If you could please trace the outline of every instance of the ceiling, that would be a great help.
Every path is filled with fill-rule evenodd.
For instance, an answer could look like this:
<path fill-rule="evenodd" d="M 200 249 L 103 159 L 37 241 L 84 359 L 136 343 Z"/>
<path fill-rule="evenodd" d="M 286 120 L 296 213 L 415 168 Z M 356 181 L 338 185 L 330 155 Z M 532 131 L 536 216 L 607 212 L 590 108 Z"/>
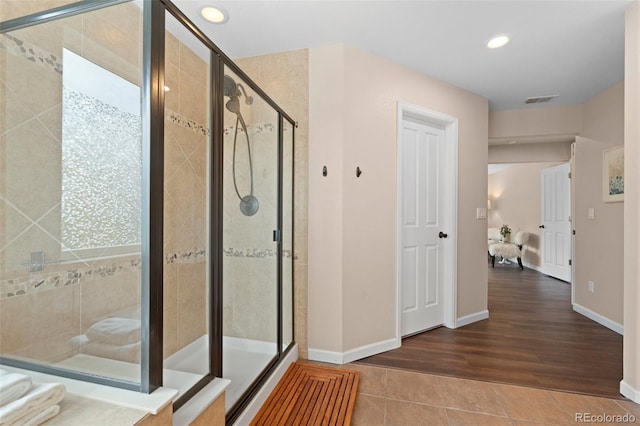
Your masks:
<path fill-rule="evenodd" d="M 372 1 L 362 0 L 339 1 L 313 0 L 211 1 L 203 0 L 174 0 L 175 4 L 232 59 L 336 43 L 346 43 L 488 98 L 491 110 L 534 108 L 575 104 L 582 102 L 623 79 L 624 31 L 624 10 L 634 0 L 502 0 L 498 1 L 484 0 L 467 1 L 455 0 Z M 226 24 L 211 24 L 200 17 L 199 10 L 206 5 L 220 5 L 230 14 Z M 486 42 L 496 34 L 508 34 L 512 41 L 501 49 L 487 49 Z M 543 95 L 560 95 L 548 104 L 524 105 L 525 98 Z"/>

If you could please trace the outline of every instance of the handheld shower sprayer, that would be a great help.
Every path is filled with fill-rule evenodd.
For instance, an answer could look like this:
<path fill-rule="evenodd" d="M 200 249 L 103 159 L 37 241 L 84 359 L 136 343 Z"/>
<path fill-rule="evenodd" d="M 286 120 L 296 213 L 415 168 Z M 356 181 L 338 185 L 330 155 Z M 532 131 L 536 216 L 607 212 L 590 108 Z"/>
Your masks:
<path fill-rule="evenodd" d="M 232 174 L 235 192 L 240 200 L 240 209 L 243 214 L 247 216 L 252 216 L 258 211 L 259 203 L 257 199 L 253 194 L 253 170 L 251 146 L 247 129 L 244 119 L 241 114 L 239 97 L 243 95 L 245 99 L 245 103 L 250 106 L 253 102 L 253 97 L 247 95 L 246 91 L 242 85 L 236 82 L 229 76 L 224 74 L 224 96 L 230 97 L 225 105 L 228 110 L 236 115 L 236 121 L 234 135 L 232 163 Z M 240 193 L 237 185 L 236 172 L 236 152 L 238 129 L 239 122 L 245 134 L 248 155 L 250 184 L 250 194 L 243 196 Z"/>

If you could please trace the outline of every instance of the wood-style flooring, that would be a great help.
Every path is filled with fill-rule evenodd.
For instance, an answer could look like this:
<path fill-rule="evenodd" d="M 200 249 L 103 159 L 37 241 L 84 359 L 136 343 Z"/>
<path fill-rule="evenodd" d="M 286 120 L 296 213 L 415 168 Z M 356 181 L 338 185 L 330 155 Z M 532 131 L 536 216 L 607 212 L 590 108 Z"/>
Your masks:
<path fill-rule="evenodd" d="M 404 339 L 400 348 L 363 359 L 359 363 L 500 383 L 516 384 L 531 387 L 572 392 L 620 399 L 619 384 L 622 377 L 622 336 L 571 310 L 571 285 L 528 269 L 521 271 L 516 265 L 496 265 L 495 269 L 489 268 L 489 282 L 488 303 L 490 318 L 458 329 L 439 328 Z"/>

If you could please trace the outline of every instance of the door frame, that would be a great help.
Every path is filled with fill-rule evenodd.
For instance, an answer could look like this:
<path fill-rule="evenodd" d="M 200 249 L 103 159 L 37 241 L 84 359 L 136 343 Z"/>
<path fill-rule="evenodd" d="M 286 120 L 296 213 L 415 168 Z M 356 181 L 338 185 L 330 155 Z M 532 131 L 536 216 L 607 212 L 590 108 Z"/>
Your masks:
<path fill-rule="evenodd" d="M 443 325 L 449 328 L 456 328 L 457 302 L 457 229 L 458 219 L 457 215 L 458 173 L 458 118 L 401 101 L 397 102 L 397 129 L 396 152 L 397 161 L 396 178 L 396 311 L 396 340 L 399 348 L 402 340 L 401 319 L 402 312 L 401 301 L 401 236 L 401 201 L 402 188 L 401 171 L 403 166 L 401 152 L 403 120 L 410 119 L 431 126 L 437 126 L 444 129 L 445 151 L 445 162 L 442 175 L 445 182 L 445 190 L 441 199 L 444 209 L 443 226 L 450 237 L 443 241 L 444 269 L 444 289 L 443 302 L 444 306 Z"/>
<path fill-rule="evenodd" d="M 575 237 L 575 220 L 576 216 L 575 207 L 575 147 L 576 143 L 575 140 L 571 144 L 571 157 L 569 162 L 570 166 L 570 230 L 571 234 L 570 237 L 571 275 L 570 283 L 571 289 L 571 303 L 573 307 L 575 304 L 575 287 L 574 282 L 576 274 Z"/>

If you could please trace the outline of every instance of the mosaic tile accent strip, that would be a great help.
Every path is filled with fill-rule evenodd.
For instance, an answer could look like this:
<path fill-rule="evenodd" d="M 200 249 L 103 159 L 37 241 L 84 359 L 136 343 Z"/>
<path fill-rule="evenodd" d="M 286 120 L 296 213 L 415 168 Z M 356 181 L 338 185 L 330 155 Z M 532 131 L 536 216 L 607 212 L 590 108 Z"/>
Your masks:
<path fill-rule="evenodd" d="M 165 255 L 165 264 L 171 264 L 175 263 L 179 264 L 192 263 L 198 263 L 206 260 L 208 255 L 207 251 L 204 249 L 192 250 L 194 251 L 170 253 Z"/>
<path fill-rule="evenodd" d="M 222 250 L 226 257 L 247 258 L 271 258 L 277 256 L 277 250 L 271 249 L 241 249 L 227 248 Z M 290 250 L 283 250 L 283 258 L 288 259 L 297 259 L 298 257 L 297 253 L 293 252 Z"/>
<path fill-rule="evenodd" d="M 0 299 L 34 293 L 72 285 L 78 285 L 80 283 L 102 278 L 115 276 L 127 273 L 139 271 L 141 266 L 140 259 L 133 259 L 126 262 L 80 268 L 76 268 L 65 271 L 61 271 L 53 272 L 47 275 L 25 277 L 0 281 Z"/>
<path fill-rule="evenodd" d="M 41 275 L 24 277 L 0 281 L 0 299 L 29 294 L 77 284 L 84 282 L 141 270 L 140 258 L 124 262 L 83 268 L 75 268 L 64 271 L 59 271 Z M 197 263 L 206 261 L 208 253 L 205 249 L 192 250 L 194 251 L 170 253 L 165 256 L 165 264 L 180 264 Z"/>
<path fill-rule="evenodd" d="M 276 127 L 273 123 L 257 123 L 255 124 L 248 124 L 247 129 L 250 134 L 254 134 L 269 133 L 274 131 Z M 225 127 L 223 132 L 225 136 L 233 135 L 235 131 L 235 126 L 229 126 Z M 238 133 L 244 133 L 244 129 L 240 126 L 238 128 Z"/>
<path fill-rule="evenodd" d="M 52 70 L 61 75 L 62 73 L 62 65 L 61 58 L 34 45 L 26 42 L 9 34 L 2 34 L 0 37 L 0 50 L 4 50 L 16 56 L 20 56 L 30 61 L 42 66 L 51 68 Z"/>
<path fill-rule="evenodd" d="M 199 133 L 204 136 L 210 136 L 210 129 L 200 124 L 193 120 L 190 120 L 180 114 L 170 110 L 166 108 L 165 113 L 165 120 L 173 123 L 181 127 L 193 130 L 195 132 Z"/>

